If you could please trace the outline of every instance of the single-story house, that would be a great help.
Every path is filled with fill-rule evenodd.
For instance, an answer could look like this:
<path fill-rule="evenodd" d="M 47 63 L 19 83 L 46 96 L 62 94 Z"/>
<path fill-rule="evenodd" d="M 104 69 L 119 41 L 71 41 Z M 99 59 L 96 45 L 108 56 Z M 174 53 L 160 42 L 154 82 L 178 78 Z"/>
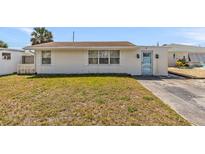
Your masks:
<path fill-rule="evenodd" d="M 205 49 L 204 47 L 194 46 L 187 45 L 175 44 L 171 44 L 169 45 L 164 45 L 168 47 L 169 47 L 168 54 L 168 66 L 176 66 L 176 61 L 180 59 L 185 59 L 191 65 L 195 65 L 193 66 L 200 65 L 204 65 L 205 61 Z"/>
<path fill-rule="evenodd" d="M 35 50 L 35 70 L 37 74 L 77 74 L 100 73 L 124 73 L 132 75 L 168 75 L 168 47 L 150 46 L 137 46 L 129 42 L 52 42 L 36 45 L 28 46 L 23 49 L 28 50 Z"/>
<path fill-rule="evenodd" d="M 11 49 L 4 48 L 0 48 L 0 57 L 1 55 L 0 62 L 0 75 L 4 75 L 11 74 L 17 72 L 17 65 L 21 62 L 21 58 L 24 51 L 23 50 Z"/>

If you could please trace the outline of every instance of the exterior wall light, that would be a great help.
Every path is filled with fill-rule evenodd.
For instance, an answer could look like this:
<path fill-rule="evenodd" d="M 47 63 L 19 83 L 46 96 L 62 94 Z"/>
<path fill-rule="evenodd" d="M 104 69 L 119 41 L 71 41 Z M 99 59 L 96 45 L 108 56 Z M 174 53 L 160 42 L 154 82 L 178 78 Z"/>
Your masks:
<path fill-rule="evenodd" d="M 136 56 L 138 60 L 140 57 L 140 55 L 138 54 Z"/>
<path fill-rule="evenodd" d="M 173 57 L 174 60 L 176 56 L 174 52 Z"/>
<path fill-rule="evenodd" d="M 156 54 L 155 57 L 157 59 L 159 59 L 159 54 Z"/>

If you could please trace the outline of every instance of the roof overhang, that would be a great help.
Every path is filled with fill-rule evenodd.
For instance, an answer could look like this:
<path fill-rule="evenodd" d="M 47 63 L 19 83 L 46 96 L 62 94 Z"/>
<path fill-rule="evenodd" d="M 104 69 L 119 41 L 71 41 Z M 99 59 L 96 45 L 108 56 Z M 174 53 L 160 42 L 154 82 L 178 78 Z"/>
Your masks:
<path fill-rule="evenodd" d="M 100 47 L 98 46 L 94 47 L 96 46 L 86 47 L 77 47 L 73 46 L 73 47 L 68 46 L 70 47 L 65 46 L 59 47 L 39 47 L 30 46 L 23 48 L 26 50 L 48 50 L 63 49 L 69 49 L 67 50 L 72 49 L 137 49 L 140 47 L 134 46 L 111 46 L 113 47 L 108 46 L 104 46 Z"/>

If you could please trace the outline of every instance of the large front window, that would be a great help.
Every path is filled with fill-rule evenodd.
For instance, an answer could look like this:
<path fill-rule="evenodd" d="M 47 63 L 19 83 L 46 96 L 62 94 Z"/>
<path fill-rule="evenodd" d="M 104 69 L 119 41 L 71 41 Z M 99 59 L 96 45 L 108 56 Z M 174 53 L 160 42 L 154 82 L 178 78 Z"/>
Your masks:
<path fill-rule="evenodd" d="M 109 64 L 109 51 L 99 51 L 99 64 Z"/>
<path fill-rule="evenodd" d="M 120 62 L 120 50 L 89 50 L 88 55 L 88 63 L 91 64 L 119 64 Z"/>
<path fill-rule="evenodd" d="M 119 50 L 113 50 L 111 51 L 110 52 L 110 64 L 119 64 L 120 62 L 120 54 Z"/>
<path fill-rule="evenodd" d="M 51 51 L 42 51 L 42 64 L 51 64 Z"/>
<path fill-rule="evenodd" d="M 98 64 L 98 51 L 96 51 L 92 50 L 94 51 L 89 51 L 89 64 Z"/>

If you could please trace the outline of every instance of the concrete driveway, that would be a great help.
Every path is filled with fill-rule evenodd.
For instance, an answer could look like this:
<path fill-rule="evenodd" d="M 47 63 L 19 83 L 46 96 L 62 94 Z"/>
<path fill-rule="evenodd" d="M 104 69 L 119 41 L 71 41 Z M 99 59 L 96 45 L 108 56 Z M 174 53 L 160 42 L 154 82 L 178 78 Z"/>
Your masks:
<path fill-rule="evenodd" d="M 178 113 L 193 124 L 196 125 L 205 125 L 205 79 L 185 79 L 185 78 L 173 75 L 169 75 L 169 77 L 137 77 L 137 80 L 144 86 L 166 103 Z"/>

